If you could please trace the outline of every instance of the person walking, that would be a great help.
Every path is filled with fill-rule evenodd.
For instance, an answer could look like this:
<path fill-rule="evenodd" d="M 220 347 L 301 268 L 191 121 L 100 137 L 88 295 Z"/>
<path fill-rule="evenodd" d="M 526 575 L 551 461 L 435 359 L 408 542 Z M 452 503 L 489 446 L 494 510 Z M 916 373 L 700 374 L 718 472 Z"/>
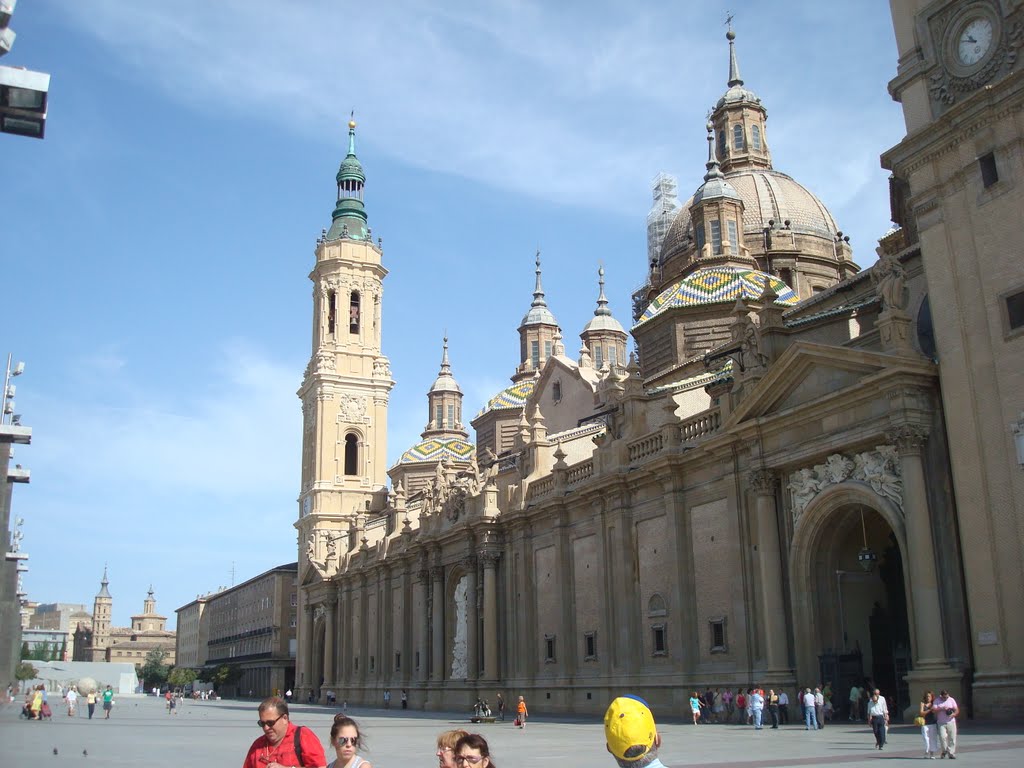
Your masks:
<path fill-rule="evenodd" d="M 698 694 L 695 690 L 689 698 L 689 704 L 691 711 L 692 721 L 695 726 L 699 723 L 701 704 Z"/>
<path fill-rule="evenodd" d="M 74 717 L 76 712 L 78 694 L 75 686 L 71 686 L 67 692 L 65 699 L 66 700 L 68 716 Z"/>
<path fill-rule="evenodd" d="M 959 714 L 959 708 L 957 702 L 950 696 L 946 690 L 942 689 L 933 704 L 932 711 L 936 714 L 937 731 L 942 750 L 942 757 L 947 757 L 951 759 L 956 759 L 956 753 L 957 727 L 956 718 Z"/>
<path fill-rule="evenodd" d="M 111 686 L 108 684 L 102 695 L 103 710 L 105 714 L 103 719 L 110 719 L 110 715 L 114 704 L 114 693 Z"/>
<path fill-rule="evenodd" d="M 526 721 L 529 715 L 526 703 L 524 698 L 521 694 L 518 698 L 517 707 L 517 724 L 521 730 L 525 729 Z"/>
<path fill-rule="evenodd" d="M 343 715 L 336 715 L 330 733 L 330 743 L 335 748 L 336 759 L 327 764 L 327 768 L 372 768 L 371 764 L 357 754 L 358 747 L 364 746 L 364 739 L 355 721 Z"/>
<path fill-rule="evenodd" d="M 875 688 L 867 705 L 867 713 L 876 741 L 876 749 L 883 750 L 886 742 L 887 730 L 889 719 L 889 714 L 885 697 L 881 695 L 879 690 Z"/>
<path fill-rule="evenodd" d="M 939 750 L 939 744 L 936 715 L 932 708 L 935 697 L 931 690 L 926 690 L 923 695 L 919 708 L 919 714 L 915 721 L 920 726 L 925 748 L 925 758 L 930 759 L 935 759 L 935 755 Z"/>
<path fill-rule="evenodd" d="M 505 702 L 502 694 L 500 692 L 496 694 L 496 697 L 498 716 L 503 723 L 505 719 L 504 715 L 505 711 Z"/>
<path fill-rule="evenodd" d="M 772 729 L 778 729 L 779 725 L 779 702 L 780 696 L 775 693 L 773 689 L 769 689 L 767 699 L 768 708 L 772 723 Z"/>
<path fill-rule="evenodd" d="M 860 706 L 862 693 L 859 685 L 855 682 L 852 686 L 849 695 L 849 721 L 853 722 L 859 720 Z"/>
<path fill-rule="evenodd" d="M 94 714 L 97 698 L 95 689 L 90 689 L 86 696 L 88 719 L 91 720 Z"/>
<path fill-rule="evenodd" d="M 613 700 L 606 711 L 604 718 L 604 728 L 606 743 L 606 749 L 614 758 L 618 768 L 666 768 L 657 754 L 662 742 L 651 711 L 645 701 L 635 696 L 623 696 Z"/>
<path fill-rule="evenodd" d="M 753 725 L 756 730 L 762 730 L 762 725 L 763 711 L 765 703 L 764 697 L 761 693 L 760 689 L 755 688 L 750 695 L 750 708 Z"/>
<path fill-rule="evenodd" d="M 288 704 L 279 697 L 269 697 L 261 702 L 258 708 L 259 718 L 257 723 L 263 733 L 250 746 L 242 768 L 281 768 L 285 766 L 308 766 L 312 768 L 324 768 L 328 763 L 319 738 L 308 727 L 297 727 L 290 720 Z"/>
<path fill-rule="evenodd" d="M 814 703 L 814 695 L 809 688 L 805 688 L 802 697 L 802 703 L 804 711 L 805 726 L 805 730 L 817 730 L 818 728 Z"/>
<path fill-rule="evenodd" d="M 814 703 L 815 715 L 819 729 L 823 729 L 825 724 L 824 710 L 825 708 L 825 698 L 823 693 L 820 688 L 816 687 L 814 690 Z"/>

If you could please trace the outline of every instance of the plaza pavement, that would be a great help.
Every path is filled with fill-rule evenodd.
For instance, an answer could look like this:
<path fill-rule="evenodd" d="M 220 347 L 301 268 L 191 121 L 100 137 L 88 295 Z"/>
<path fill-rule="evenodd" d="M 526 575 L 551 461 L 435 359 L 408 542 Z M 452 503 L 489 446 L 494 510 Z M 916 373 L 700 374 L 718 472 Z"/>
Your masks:
<path fill-rule="evenodd" d="M 216 766 L 240 768 L 249 744 L 259 735 L 255 701 L 186 702 L 175 717 L 166 714 L 163 700 L 145 696 L 119 697 L 109 721 L 103 720 L 100 708 L 91 722 L 84 715 L 84 705 L 74 720 L 55 706 L 53 722 L 29 722 L 19 719 L 17 705 L 0 707 L 0 766 L 74 765 L 167 767 Z M 498 768 L 549 766 L 616 766 L 604 749 L 603 728 L 597 718 L 545 717 L 541 708 L 534 706 L 527 729 L 520 731 L 507 722 L 474 726 L 455 714 L 350 708 L 349 714 L 358 719 L 371 747 L 365 755 L 376 768 L 436 766 L 435 737 L 440 731 L 459 726 L 485 734 Z M 840 723 L 816 732 L 806 732 L 802 725 L 757 731 L 745 726 L 694 726 L 655 711 L 663 739 L 662 759 L 669 768 L 684 766 L 795 766 L 799 765 L 888 766 L 922 758 L 923 750 L 919 729 L 909 726 L 892 726 L 887 748 L 880 753 L 873 748 L 873 738 L 867 726 Z M 966 722 L 961 726 L 959 758 L 969 765 L 998 768 L 1024 765 L 1024 723 L 1011 726 Z M 313 728 L 326 744 L 334 711 L 320 706 L 292 705 L 292 721 Z"/>

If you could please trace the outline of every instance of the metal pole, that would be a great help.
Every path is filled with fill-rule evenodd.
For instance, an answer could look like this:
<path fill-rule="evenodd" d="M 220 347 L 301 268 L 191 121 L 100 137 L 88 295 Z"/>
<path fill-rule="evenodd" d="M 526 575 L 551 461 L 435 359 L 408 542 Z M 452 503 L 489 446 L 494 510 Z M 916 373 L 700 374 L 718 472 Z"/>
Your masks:
<path fill-rule="evenodd" d="M 842 597 L 842 580 L 843 570 L 836 570 L 837 581 L 838 605 L 840 624 L 840 638 L 842 645 L 837 644 L 837 652 L 845 652 L 847 640 L 846 641 L 845 621 Z"/>
<path fill-rule="evenodd" d="M 6 423 L 6 406 L 8 398 L 8 386 L 11 376 L 10 377 L 13 353 L 9 353 L 7 362 L 3 389 L 2 406 L 0 409 L 0 425 Z"/>

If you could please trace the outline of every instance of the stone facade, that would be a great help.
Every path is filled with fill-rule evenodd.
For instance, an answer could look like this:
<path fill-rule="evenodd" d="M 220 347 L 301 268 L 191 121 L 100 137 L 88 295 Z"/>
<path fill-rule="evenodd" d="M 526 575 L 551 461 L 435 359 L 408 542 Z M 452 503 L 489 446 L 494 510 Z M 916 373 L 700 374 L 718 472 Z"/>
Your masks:
<path fill-rule="evenodd" d="M 410 493 L 389 489 L 380 459 L 391 380 L 363 361 L 381 360 L 379 327 L 357 345 L 329 336 L 321 304 L 314 302 L 314 350 L 300 393 L 306 416 L 301 497 L 314 499 L 300 513 L 297 687 L 301 695 L 376 704 L 385 691 L 407 690 L 411 707 L 465 709 L 500 690 L 546 711 L 597 713 L 624 689 L 642 695 L 657 709 L 681 710 L 696 686 L 792 686 L 830 681 L 838 692 L 869 679 L 885 690 L 893 709 L 914 707 L 923 688 L 950 688 L 981 714 L 1009 716 L 1010 708 L 993 706 L 1018 680 L 1024 641 L 1013 598 L 1021 584 L 1021 476 L 1006 426 L 1021 406 L 1021 338 L 1002 295 L 1022 282 L 1011 209 L 1019 211 L 1021 74 L 1002 74 L 993 89 L 927 115 L 914 100 L 926 92 L 907 4 L 892 4 L 902 58 L 893 92 L 905 102 L 911 136 L 884 158 L 894 169 L 893 217 L 901 226 L 880 240 L 877 265 L 862 273 L 830 213 L 808 190 L 772 168 L 764 106 L 740 78 L 731 29 L 729 87 L 710 115 L 705 183 L 672 215 L 643 287 L 633 297 L 637 357 L 596 366 L 587 339 L 617 340 L 608 326 L 588 335 L 577 359 L 567 356 L 541 287 L 539 254 L 534 301 L 520 326 L 520 357 L 509 388 L 495 396 L 472 422 L 478 439 L 473 460 L 457 466 L 437 457 L 431 481 Z M 316 245 L 315 285 L 356 272 L 369 275 L 375 297 L 384 274 L 380 249 L 363 236 L 362 169 L 353 177 L 354 133 L 342 171 L 335 220 Z M 342 440 L 354 429 L 376 458 L 346 478 L 335 471 Z M 981 190 L 972 152 L 994 150 L 1002 188 Z M 374 412 L 338 410 L 337 403 L 365 390 L 381 406 Z M 358 221 L 343 205 L 342 194 L 358 194 Z"/>

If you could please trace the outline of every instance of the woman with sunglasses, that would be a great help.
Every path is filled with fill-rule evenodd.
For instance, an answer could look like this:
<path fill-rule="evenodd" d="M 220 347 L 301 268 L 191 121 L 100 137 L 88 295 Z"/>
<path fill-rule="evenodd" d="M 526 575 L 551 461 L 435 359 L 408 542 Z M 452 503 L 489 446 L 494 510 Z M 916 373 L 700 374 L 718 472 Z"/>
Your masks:
<path fill-rule="evenodd" d="M 470 735 L 466 731 L 459 729 L 442 732 L 437 738 L 437 746 L 436 755 L 438 759 L 439 768 L 456 768 L 455 757 L 455 748 L 459 740 L 464 737 Z"/>
<path fill-rule="evenodd" d="M 338 714 L 334 719 L 330 734 L 330 741 L 336 752 L 337 758 L 328 764 L 327 768 L 372 768 L 371 764 L 356 754 L 358 748 L 363 745 L 363 740 L 357 724 L 353 719 L 343 714 Z"/>
<path fill-rule="evenodd" d="M 457 768 L 497 768 L 490 758 L 488 745 L 485 739 L 479 734 L 468 734 L 459 739 L 456 744 L 454 760 Z"/>

